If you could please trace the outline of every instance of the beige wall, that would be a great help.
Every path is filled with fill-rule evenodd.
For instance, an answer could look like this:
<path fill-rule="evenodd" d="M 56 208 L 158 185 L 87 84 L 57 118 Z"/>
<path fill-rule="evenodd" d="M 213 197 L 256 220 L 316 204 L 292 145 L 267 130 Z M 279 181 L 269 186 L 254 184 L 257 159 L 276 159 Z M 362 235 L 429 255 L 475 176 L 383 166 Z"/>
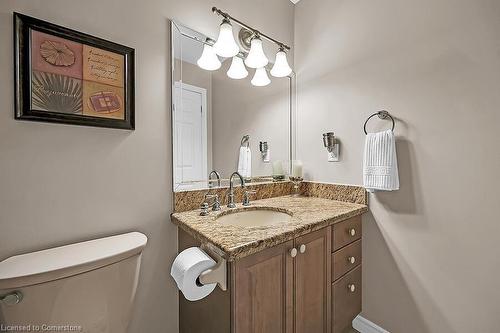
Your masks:
<path fill-rule="evenodd" d="M 0 101 L 0 258 L 5 258 L 13 254 L 131 230 L 140 230 L 149 236 L 149 244 L 144 254 L 136 305 L 130 332 L 177 332 L 177 292 L 169 274 L 170 265 L 176 253 L 176 228 L 170 223 L 171 199 L 170 85 L 169 72 L 170 51 L 168 18 L 174 18 L 197 30 L 215 36 L 220 21 L 210 10 L 211 5 L 217 5 L 265 31 L 272 31 L 276 37 L 290 43 L 293 39 L 293 7 L 288 0 L 265 1 L 218 0 L 208 3 L 202 0 L 99 1 L 31 0 L 2 0 L 0 6 Z M 136 51 L 136 131 L 130 131 L 15 121 L 13 117 L 12 11 L 17 11 L 133 47 Z"/>
<path fill-rule="evenodd" d="M 500 324 L 500 289 L 498 285 L 500 270 L 500 222 L 497 214 L 499 181 L 500 85 L 500 2 L 493 0 L 432 0 L 410 1 L 383 0 L 377 1 L 303 0 L 296 6 L 295 47 L 295 69 L 298 73 L 298 157 L 303 159 L 310 179 L 342 183 L 361 184 L 363 141 L 362 125 L 367 116 L 380 109 L 387 109 L 398 119 L 396 129 L 401 191 L 370 195 L 370 212 L 364 219 L 363 315 L 392 332 L 413 333 L 437 332 L 486 333 L 498 332 Z M 342 141 L 342 162 L 327 163 L 320 135 L 327 130 L 334 130 Z M 387 125 L 382 121 L 373 120 L 375 126 Z"/>
<path fill-rule="evenodd" d="M 281 160 L 285 162 L 289 160 L 289 149 L 290 87 L 288 78 L 275 78 L 270 75 L 271 83 L 266 87 L 254 87 L 250 82 L 255 70 L 249 69 L 249 76 L 241 80 L 233 80 L 227 77 L 226 73 L 231 61 L 226 61 L 220 70 L 214 73 L 212 77 L 213 95 L 213 120 L 212 124 L 213 140 L 213 167 L 222 174 L 223 178 L 229 178 L 232 172 L 237 170 L 239 151 L 242 135 L 250 135 L 250 146 L 252 154 L 252 176 L 268 176 L 272 174 L 272 161 Z M 259 141 L 268 141 L 271 153 L 270 162 L 263 162 L 259 147 Z"/>

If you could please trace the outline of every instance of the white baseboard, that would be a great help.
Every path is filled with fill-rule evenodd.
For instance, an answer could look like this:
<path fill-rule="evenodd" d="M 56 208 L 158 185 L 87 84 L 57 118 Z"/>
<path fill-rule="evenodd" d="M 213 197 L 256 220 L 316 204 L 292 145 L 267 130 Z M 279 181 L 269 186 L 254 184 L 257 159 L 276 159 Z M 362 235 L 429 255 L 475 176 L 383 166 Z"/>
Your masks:
<path fill-rule="evenodd" d="M 352 324 L 353 328 L 360 332 L 361 333 L 390 333 L 390 332 L 377 325 L 374 323 L 359 315 L 353 320 Z"/>

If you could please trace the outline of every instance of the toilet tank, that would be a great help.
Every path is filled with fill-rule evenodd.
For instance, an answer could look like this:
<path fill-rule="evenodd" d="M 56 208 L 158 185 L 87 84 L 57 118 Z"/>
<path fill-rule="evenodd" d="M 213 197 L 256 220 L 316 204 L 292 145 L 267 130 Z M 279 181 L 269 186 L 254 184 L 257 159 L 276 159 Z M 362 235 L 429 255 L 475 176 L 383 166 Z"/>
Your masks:
<path fill-rule="evenodd" d="M 48 332 L 125 333 L 127 328 L 138 282 L 142 250 L 147 242 L 147 237 L 138 231 L 125 234 L 97 239 L 55 248 L 14 256 L 0 262 L 0 322 L 2 331 L 31 332 L 35 331 Z"/>

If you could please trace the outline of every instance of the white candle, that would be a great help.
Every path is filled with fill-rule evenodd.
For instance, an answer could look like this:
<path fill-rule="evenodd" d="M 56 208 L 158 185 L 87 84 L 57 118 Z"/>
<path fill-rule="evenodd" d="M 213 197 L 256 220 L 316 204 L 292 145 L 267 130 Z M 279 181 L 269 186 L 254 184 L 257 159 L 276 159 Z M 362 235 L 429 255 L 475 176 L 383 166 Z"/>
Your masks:
<path fill-rule="evenodd" d="M 283 167 L 282 162 L 281 160 L 276 160 L 278 161 L 273 162 L 273 175 L 278 176 L 280 175 L 284 175 Z"/>
<path fill-rule="evenodd" d="M 303 175 L 303 165 L 301 161 L 299 160 L 296 160 L 292 161 L 292 176 L 295 177 L 300 177 L 300 179 Z"/>

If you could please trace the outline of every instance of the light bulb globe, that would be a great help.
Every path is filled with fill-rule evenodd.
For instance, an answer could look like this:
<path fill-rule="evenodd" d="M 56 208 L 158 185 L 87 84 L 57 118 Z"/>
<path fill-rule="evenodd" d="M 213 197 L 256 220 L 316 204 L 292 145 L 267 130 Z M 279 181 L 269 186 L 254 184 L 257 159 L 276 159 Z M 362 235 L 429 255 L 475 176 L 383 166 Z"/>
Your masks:
<path fill-rule="evenodd" d="M 275 62 L 270 72 L 272 76 L 277 77 L 285 77 L 291 74 L 292 70 L 288 63 L 287 59 L 286 54 L 283 49 L 280 49 L 277 53 Z"/>
<path fill-rule="evenodd" d="M 231 23 L 228 20 L 224 19 L 220 26 L 219 34 L 216 42 L 213 46 L 217 55 L 228 58 L 237 55 L 239 52 L 239 47 L 234 39 L 233 30 Z"/>
<path fill-rule="evenodd" d="M 244 64 L 243 59 L 237 56 L 234 56 L 232 60 L 231 65 L 227 72 L 228 77 L 232 78 L 233 79 L 242 79 L 248 76 L 248 72 Z"/>
<path fill-rule="evenodd" d="M 262 41 L 259 36 L 255 36 L 251 41 L 251 47 L 249 53 L 246 58 L 245 63 L 248 67 L 253 68 L 260 68 L 266 66 L 269 62 L 263 50 Z"/>
<path fill-rule="evenodd" d="M 266 69 L 263 67 L 256 69 L 254 76 L 251 81 L 251 84 L 259 87 L 266 86 L 271 83 L 271 81 L 268 76 L 267 73 Z"/>
<path fill-rule="evenodd" d="M 219 69 L 221 67 L 221 63 L 215 52 L 214 48 L 211 45 L 205 44 L 203 50 L 201 57 L 197 60 L 197 63 L 200 68 L 211 71 Z"/>

